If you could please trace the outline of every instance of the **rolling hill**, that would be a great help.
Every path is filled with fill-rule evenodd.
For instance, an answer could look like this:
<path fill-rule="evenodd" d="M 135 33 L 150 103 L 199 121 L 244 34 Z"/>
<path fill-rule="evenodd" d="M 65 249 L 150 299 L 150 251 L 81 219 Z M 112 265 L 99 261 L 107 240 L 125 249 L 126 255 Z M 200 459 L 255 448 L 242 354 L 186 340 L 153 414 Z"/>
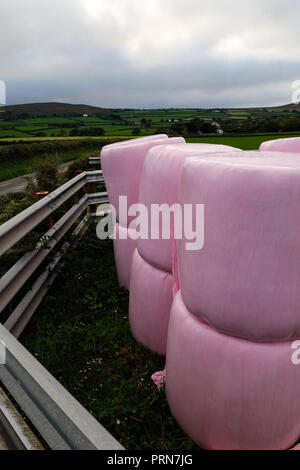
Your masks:
<path fill-rule="evenodd" d="M 73 104 L 53 102 L 47 103 L 39 103 L 23 104 L 13 105 L 1 107 L 1 111 L 9 112 L 15 116 L 20 116 L 25 114 L 31 117 L 44 117 L 53 116 L 80 115 L 87 114 L 91 116 L 100 115 L 106 115 L 110 113 L 110 110 L 99 107 L 81 104 Z"/>

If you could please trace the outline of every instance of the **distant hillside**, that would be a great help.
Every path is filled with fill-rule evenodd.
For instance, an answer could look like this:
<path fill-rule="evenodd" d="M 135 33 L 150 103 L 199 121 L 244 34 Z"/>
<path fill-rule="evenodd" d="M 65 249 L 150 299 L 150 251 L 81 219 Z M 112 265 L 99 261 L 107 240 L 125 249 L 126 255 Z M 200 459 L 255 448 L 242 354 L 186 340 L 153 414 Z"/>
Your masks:
<path fill-rule="evenodd" d="M 277 109 L 300 109 L 300 103 L 298 104 L 290 103 L 292 104 L 281 105 L 283 106 L 274 107 Z"/>
<path fill-rule="evenodd" d="M 54 102 L 47 103 L 42 103 L 20 104 L 0 107 L 2 112 L 10 112 L 14 119 L 29 117 L 43 117 L 56 116 L 60 117 L 65 116 L 81 116 L 86 113 L 90 116 L 97 116 L 106 118 L 110 116 L 112 112 L 119 112 L 126 111 L 126 109 L 109 109 L 93 106 L 81 104 L 74 104 Z M 244 111 L 262 111 L 265 109 L 277 111 L 281 110 L 286 111 L 290 109 L 300 110 L 300 104 L 288 104 L 284 105 L 271 107 L 243 108 L 232 108 L 233 109 Z M 138 111 L 142 111 L 137 109 L 130 109 L 131 112 Z M 223 111 L 229 111 L 231 108 L 223 108 Z M 191 110 L 195 110 L 198 108 L 188 108 Z"/>
<path fill-rule="evenodd" d="M 9 112 L 15 116 L 23 116 L 25 115 L 38 117 L 45 116 L 53 116 L 80 115 L 87 114 L 91 116 L 98 115 L 106 115 L 110 113 L 110 110 L 98 107 L 80 104 L 76 104 L 60 103 L 51 102 L 49 103 L 39 103 L 23 104 L 1 107 L 1 111 Z"/>

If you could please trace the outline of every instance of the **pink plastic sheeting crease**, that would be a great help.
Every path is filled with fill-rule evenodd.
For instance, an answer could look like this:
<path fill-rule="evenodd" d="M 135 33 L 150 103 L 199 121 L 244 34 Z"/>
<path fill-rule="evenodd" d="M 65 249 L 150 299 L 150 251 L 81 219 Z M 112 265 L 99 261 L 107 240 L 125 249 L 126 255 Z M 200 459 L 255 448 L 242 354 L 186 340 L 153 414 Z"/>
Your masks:
<path fill-rule="evenodd" d="M 172 272 L 174 279 L 173 293 L 173 297 L 175 297 L 176 293 L 178 292 L 180 288 L 179 284 L 178 269 L 177 245 L 174 233 L 174 221 L 172 218 L 171 227 L 172 248 Z"/>
<path fill-rule="evenodd" d="M 113 240 L 114 246 L 114 254 L 116 267 L 119 283 L 121 286 L 129 290 L 130 284 L 131 268 L 133 255 L 136 248 L 136 240 L 134 239 L 135 233 L 135 229 L 124 227 L 117 223 L 116 226 L 116 239 Z M 121 231 L 123 234 L 120 240 L 120 235 Z M 127 239 L 123 238 L 127 237 Z"/>
<path fill-rule="evenodd" d="M 168 328 L 169 316 L 173 298 L 172 290 L 174 283 L 174 278 L 170 273 L 160 270 L 154 267 L 147 262 L 139 255 L 138 250 L 135 250 L 132 263 L 130 289 L 130 295 L 129 316 L 131 328 L 133 335 L 137 341 L 154 352 L 162 356 L 166 355 L 166 347 Z"/>

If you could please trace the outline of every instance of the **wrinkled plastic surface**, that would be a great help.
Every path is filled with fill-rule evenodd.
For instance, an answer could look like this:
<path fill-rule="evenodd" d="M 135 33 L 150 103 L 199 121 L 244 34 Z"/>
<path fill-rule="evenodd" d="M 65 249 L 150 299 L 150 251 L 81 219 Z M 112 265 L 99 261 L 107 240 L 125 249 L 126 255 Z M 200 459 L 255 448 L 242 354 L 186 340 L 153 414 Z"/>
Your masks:
<path fill-rule="evenodd" d="M 165 145 L 153 148 L 149 152 L 145 161 L 141 180 L 139 202 L 145 205 L 148 209 L 148 213 L 151 214 L 151 204 L 167 204 L 171 207 L 174 203 L 178 203 L 180 176 L 183 162 L 188 156 L 203 154 L 208 157 L 212 154 L 223 152 L 242 152 L 238 149 L 224 145 L 202 144 L 185 144 L 173 146 Z M 139 252 L 147 261 L 160 269 L 171 272 L 172 270 L 172 246 L 171 239 L 163 239 L 160 229 L 159 240 L 153 240 L 150 236 L 152 222 L 149 217 L 149 240 L 138 240 L 138 246 Z"/>
<path fill-rule="evenodd" d="M 130 290 L 130 302 L 129 315 L 131 328 L 133 335 L 137 341 L 154 352 L 162 356 L 166 355 L 166 347 L 169 317 L 170 312 L 173 299 L 172 288 L 174 284 L 174 279 L 172 275 L 166 272 L 157 269 L 145 261 L 139 254 L 137 250 L 135 250 L 132 264 Z"/>
<path fill-rule="evenodd" d="M 294 138 L 287 138 L 268 141 L 262 143 L 259 150 L 262 151 L 269 151 L 286 152 L 299 153 L 300 155 L 300 140 L 299 136 Z"/>
<path fill-rule="evenodd" d="M 296 442 L 300 434 L 300 403 L 299 399 L 300 381 L 300 368 L 292 363 L 291 356 L 294 351 L 290 342 L 263 344 L 223 335 L 202 322 L 187 310 L 179 292 L 174 301 L 170 317 L 168 338 L 166 387 L 168 401 L 173 414 L 186 433 L 202 448 L 219 450 L 260 449 L 288 449 Z"/>
<path fill-rule="evenodd" d="M 182 204 L 205 204 L 205 247 L 199 251 L 186 251 L 186 239 L 178 241 L 178 264 L 180 285 L 184 302 L 189 310 L 220 331 L 236 336 L 250 339 L 254 341 L 280 341 L 300 338 L 300 291 L 299 287 L 300 275 L 300 245 L 299 241 L 300 225 L 299 213 L 300 201 L 300 159 L 294 154 L 279 154 L 252 152 L 245 152 L 247 157 L 228 158 L 223 156 L 214 159 L 192 158 L 186 160 L 183 167 L 180 200 Z"/>
<path fill-rule="evenodd" d="M 104 148 L 101 153 L 101 163 L 110 203 L 115 207 L 117 221 L 124 226 L 128 226 L 133 217 L 128 217 L 128 221 L 120 220 L 119 215 L 119 196 L 127 196 L 128 200 L 128 207 L 134 204 L 138 203 L 139 191 L 141 175 L 144 161 L 149 150 L 154 146 L 163 144 L 166 142 L 170 145 L 184 142 L 184 138 L 174 138 L 170 139 L 163 137 L 157 139 L 139 140 L 126 144 Z"/>
<path fill-rule="evenodd" d="M 114 241 L 114 250 L 115 262 L 118 276 L 119 284 L 123 287 L 129 290 L 130 284 L 130 277 L 132 260 L 133 254 L 136 248 L 136 240 L 134 239 L 135 233 L 135 229 L 124 227 L 117 223 L 116 226 L 116 238 Z M 122 239 L 120 239 L 120 235 L 122 232 Z M 128 239 L 124 239 L 126 235 Z"/>
<path fill-rule="evenodd" d="M 160 138 L 167 138 L 169 137 L 165 134 L 158 134 L 154 135 L 142 137 L 132 139 L 128 139 L 124 141 L 112 143 L 113 144 L 109 144 L 103 147 L 102 150 L 110 148 L 115 147 L 122 145 L 127 145 L 129 144 L 143 141 L 156 140 Z M 100 155 L 101 157 L 101 152 Z"/>

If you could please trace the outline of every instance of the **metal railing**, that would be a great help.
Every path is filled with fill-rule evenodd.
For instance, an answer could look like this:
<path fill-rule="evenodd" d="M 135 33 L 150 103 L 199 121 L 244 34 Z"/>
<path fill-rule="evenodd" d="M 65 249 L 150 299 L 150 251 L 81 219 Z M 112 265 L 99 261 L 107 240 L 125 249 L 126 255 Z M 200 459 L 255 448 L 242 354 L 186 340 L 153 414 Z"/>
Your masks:
<path fill-rule="evenodd" d="M 6 355 L 5 364 L 0 365 L 0 380 L 37 430 L 52 450 L 81 450 L 121 450 L 122 446 L 106 431 L 104 427 L 83 408 L 75 399 L 18 341 L 4 326 L 0 325 L 0 340 L 5 345 Z"/>
<path fill-rule="evenodd" d="M 90 157 L 89 160 L 90 165 L 96 165 L 100 164 L 100 156 L 98 157 Z"/>
<path fill-rule="evenodd" d="M 43 450 L 44 448 L 29 427 L 11 401 L 0 387 L 0 450 Z"/>
<path fill-rule="evenodd" d="M 0 366 L 0 380 L 37 430 L 52 449 L 92 449 L 121 450 L 122 446 L 68 393 L 18 341 L 17 338 L 25 328 L 56 276 L 55 267 L 69 246 L 67 241 L 46 268 L 39 276 L 9 317 L 4 326 L 0 324 L 0 344 L 5 345 L 5 363 Z M 0 226 L 0 256 L 5 253 L 69 199 L 86 187 L 94 190 L 93 194 L 85 194 L 41 238 L 33 251 L 24 255 L 0 280 L 0 314 L 5 309 L 15 296 L 88 207 L 108 202 L 107 193 L 96 193 L 96 184 L 104 182 L 102 171 L 83 172 L 12 219 Z M 73 233 L 78 235 L 85 225 L 83 220 Z M 17 431 L 10 426 L 10 434 L 15 435 Z M 1 400 L 0 402 L 0 428 L 1 424 Z"/>
<path fill-rule="evenodd" d="M 92 171 L 90 172 L 83 172 L 54 191 L 44 198 L 34 204 L 2 225 L 0 228 L 0 256 L 11 248 L 63 204 L 82 189 L 87 183 L 103 183 L 104 180 L 102 171 Z M 107 194 L 102 192 L 102 196 L 106 195 L 107 199 Z"/>
<path fill-rule="evenodd" d="M 89 206 L 95 206 L 109 201 L 106 192 L 91 194 L 86 194 L 62 216 L 60 220 L 44 234 L 33 251 L 25 254 L 0 280 L 0 314 L 11 301 L 69 230 L 75 222 Z M 0 227 L 0 256 L 10 249 L 65 202 L 72 197 L 86 186 L 96 188 L 96 183 L 103 183 L 103 175 L 101 171 L 83 172 L 53 192 L 11 219 Z M 54 278 L 50 276 L 61 255 L 57 255 L 55 259 L 40 276 L 31 288 L 28 293 L 15 309 L 5 324 L 9 331 L 14 331 L 15 335 L 19 336 L 27 324 L 48 289 L 49 280 Z"/>

